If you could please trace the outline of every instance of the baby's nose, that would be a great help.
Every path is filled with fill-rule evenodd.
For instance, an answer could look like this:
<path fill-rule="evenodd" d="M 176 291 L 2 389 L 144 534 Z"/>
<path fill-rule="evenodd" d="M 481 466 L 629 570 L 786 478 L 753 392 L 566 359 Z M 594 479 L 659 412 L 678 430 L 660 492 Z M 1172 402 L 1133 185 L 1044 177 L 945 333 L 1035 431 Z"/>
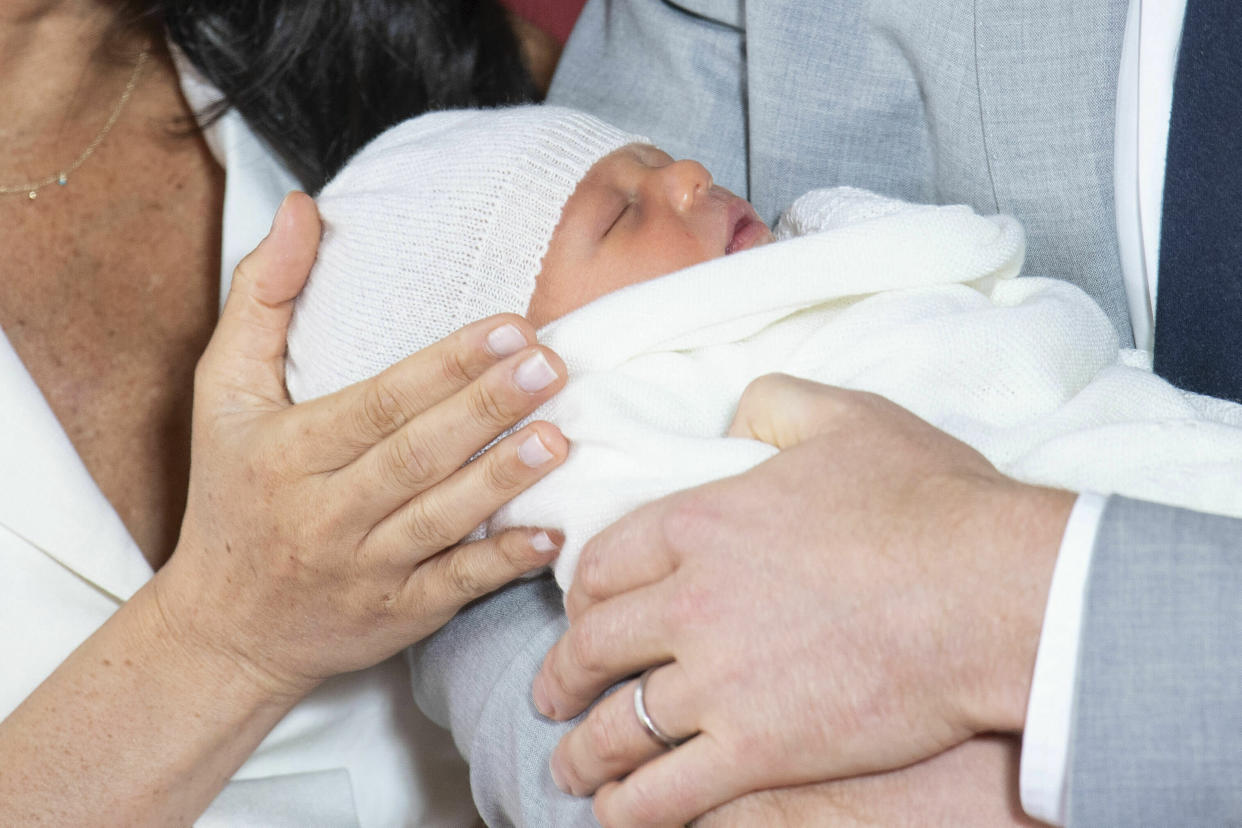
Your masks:
<path fill-rule="evenodd" d="M 690 209 L 698 198 L 707 193 L 714 182 L 710 173 L 700 162 L 690 160 L 681 160 L 668 165 L 659 171 L 670 203 L 679 213 Z"/>

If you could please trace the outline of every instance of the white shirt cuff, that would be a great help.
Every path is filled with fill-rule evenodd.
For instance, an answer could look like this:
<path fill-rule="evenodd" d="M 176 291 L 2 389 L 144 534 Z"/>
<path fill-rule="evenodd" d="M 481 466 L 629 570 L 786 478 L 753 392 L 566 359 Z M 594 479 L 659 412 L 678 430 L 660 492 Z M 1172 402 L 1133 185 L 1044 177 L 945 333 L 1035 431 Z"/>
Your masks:
<path fill-rule="evenodd" d="M 1022 807 L 1031 817 L 1056 825 L 1064 825 L 1066 820 L 1073 717 L 1080 637 L 1088 576 L 1095 538 L 1108 497 L 1085 491 L 1078 498 L 1067 523 L 1051 581 L 1027 708 L 1020 765 L 1020 795 Z"/>

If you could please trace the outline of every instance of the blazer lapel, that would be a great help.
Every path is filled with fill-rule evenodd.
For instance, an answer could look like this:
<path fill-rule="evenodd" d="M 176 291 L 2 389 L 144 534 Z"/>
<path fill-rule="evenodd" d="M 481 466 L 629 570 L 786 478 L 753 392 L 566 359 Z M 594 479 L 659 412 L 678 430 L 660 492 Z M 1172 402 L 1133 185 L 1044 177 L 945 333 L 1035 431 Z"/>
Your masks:
<path fill-rule="evenodd" d="M 1033 275 L 1062 277 L 1074 282 L 1095 299 L 1110 317 L 1125 343 L 1132 338 L 1117 249 L 1113 181 L 1116 92 L 1123 35 L 1129 0 L 1047 0 L 1039 4 L 1016 4 L 1011 0 L 977 0 L 975 30 L 979 95 L 988 163 L 999 211 L 1017 215 L 1029 228 L 1028 270 Z"/>
<path fill-rule="evenodd" d="M 0 334 L 0 434 L 0 524 L 73 573 L 121 602 L 128 598 L 152 576 L 152 570 L 116 513 L 93 480 L 44 397 L 5 336 Z"/>

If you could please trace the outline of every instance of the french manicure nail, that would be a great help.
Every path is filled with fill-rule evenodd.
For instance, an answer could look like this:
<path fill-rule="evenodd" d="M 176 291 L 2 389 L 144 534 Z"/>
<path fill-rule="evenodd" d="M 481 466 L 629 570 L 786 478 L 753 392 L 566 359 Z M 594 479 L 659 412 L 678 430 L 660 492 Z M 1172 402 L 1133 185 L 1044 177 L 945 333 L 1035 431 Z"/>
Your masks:
<path fill-rule="evenodd" d="M 503 358 L 515 353 L 525 347 L 527 343 L 525 338 L 518 328 L 509 322 L 489 332 L 486 341 L 486 347 L 493 356 Z"/>
<path fill-rule="evenodd" d="M 542 352 L 537 352 L 521 363 L 515 371 L 514 375 L 515 381 L 520 388 L 528 393 L 535 393 L 544 389 L 558 378 L 556 373 Z"/>
<path fill-rule="evenodd" d="M 549 554 L 559 549 L 560 545 L 545 531 L 541 531 L 532 537 L 530 542 L 533 549 L 537 552 L 543 554 Z"/>
<path fill-rule="evenodd" d="M 530 468 L 538 468 L 553 458 L 553 454 L 546 447 L 537 433 L 533 433 L 520 445 L 517 452 L 520 460 Z"/>

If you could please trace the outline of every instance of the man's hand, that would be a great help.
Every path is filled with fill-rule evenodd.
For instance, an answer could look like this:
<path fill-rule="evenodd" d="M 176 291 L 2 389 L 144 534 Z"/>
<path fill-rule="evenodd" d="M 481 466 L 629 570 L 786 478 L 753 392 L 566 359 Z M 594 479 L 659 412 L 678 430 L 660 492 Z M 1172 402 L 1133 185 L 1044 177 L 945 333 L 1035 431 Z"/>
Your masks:
<path fill-rule="evenodd" d="M 602 533 L 585 548 L 566 604 L 572 627 L 549 653 L 532 691 L 539 710 L 559 720 L 575 716 L 612 683 L 657 664 L 646 689 L 647 709 L 663 731 L 690 741 L 668 752 L 638 725 L 630 685 L 597 704 L 584 723 L 566 736 L 552 758 L 552 773 L 563 788 L 581 796 L 598 790 L 595 810 L 605 825 L 678 825 L 748 792 L 900 768 L 939 753 L 982 731 L 1021 729 L 1051 571 L 1074 495 L 1018 484 L 1002 476 L 977 452 L 881 397 L 775 376 L 752 383 L 742 401 L 731 433 L 765 440 L 785 450 L 749 472 L 651 503 Z"/>
<path fill-rule="evenodd" d="M 856 778 L 753 793 L 718 808 L 695 822 L 695 828 L 749 828 L 774 828 L 782 826 L 832 825 L 836 828 L 953 826 L 957 828 L 1033 828 L 1041 824 L 1023 814 L 1018 799 L 1018 767 L 1020 744 L 1014 737 L 979 736 L 939 755 L 900 770 Z"/>

